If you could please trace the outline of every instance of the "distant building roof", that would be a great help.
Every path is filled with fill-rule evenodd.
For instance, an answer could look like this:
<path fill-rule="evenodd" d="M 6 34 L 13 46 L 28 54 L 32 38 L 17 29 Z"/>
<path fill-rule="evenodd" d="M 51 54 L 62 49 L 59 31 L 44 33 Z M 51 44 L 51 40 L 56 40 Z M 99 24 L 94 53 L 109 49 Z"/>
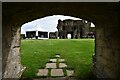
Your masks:
<path fill-rule="evenodd" d="M 37 24 L 34 28 L 26 30 L 27 31 L 43 31 L 47 32 L 49 31 L 45 30 L 38 25 Z"/>

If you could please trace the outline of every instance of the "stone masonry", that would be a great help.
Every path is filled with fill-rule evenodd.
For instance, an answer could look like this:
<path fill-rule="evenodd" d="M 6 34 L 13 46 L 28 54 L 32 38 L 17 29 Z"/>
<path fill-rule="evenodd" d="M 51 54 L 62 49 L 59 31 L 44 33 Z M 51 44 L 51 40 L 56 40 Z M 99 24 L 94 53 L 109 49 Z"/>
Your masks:
<path fill-rule="evenodd" d="M 90 22 L 83 20 L 77 20 L 67 19 L 62 21 L 60 20 L 58 20 L 58 25 L 57 26 L 58 32 L 58 36 L 60 39 L 64 39 L 67 38 L 67 34 L 71 34 L 71 38 L 77 38 L 75 39 L 86 37 L 88 37 L 88 35 L 91 31 L 92 32 L 94 37 L 95 29 L 94 28 L 96 27 L 91 27 L 91 22 Z"/>

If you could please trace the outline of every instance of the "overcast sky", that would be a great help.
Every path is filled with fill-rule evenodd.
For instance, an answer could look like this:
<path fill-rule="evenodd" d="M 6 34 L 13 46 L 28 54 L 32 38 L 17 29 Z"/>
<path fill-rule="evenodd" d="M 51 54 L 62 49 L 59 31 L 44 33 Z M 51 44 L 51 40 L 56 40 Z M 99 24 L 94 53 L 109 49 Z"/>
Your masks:
<path fill-rule="evenodd" d="M 82 19 L 78 18 L 77 18 L 69 16 L 58 15 L 54 15 L 52 16 L 48 16 L 43 18 L 37 19 L 33 21 L 23 24 L 21 28 L 21 33 L 25 33 L 26 30 L 32 29 L 36 27 L 37 26 L 41 27 L 41 28 L 50 32 L 52 32 L 57 31 L 57 27 L 56 29 L 58 22 L 59 19 L 63 20 L 67 19 L 80 20 Z M 92 24 L 90 25 L 94 27 L 94 24 Z"/>

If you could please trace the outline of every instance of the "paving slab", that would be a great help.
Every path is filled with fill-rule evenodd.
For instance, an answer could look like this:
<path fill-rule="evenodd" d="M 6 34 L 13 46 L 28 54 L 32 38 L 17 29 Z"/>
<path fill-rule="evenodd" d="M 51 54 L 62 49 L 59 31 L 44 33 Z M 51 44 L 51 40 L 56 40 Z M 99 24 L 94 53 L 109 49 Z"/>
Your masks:
<path fill-rule="evenodd" d="M 64 76 L 64 74 L 63 69 L 51 69 L 51 76 Z"/>
<path fill-rule="evenodd" d="M 65 78 L 67 77 L 57 77 L 53 78 L 49 77 L 47 78 L 39 78 L 38 79 L 36 78 L 32 80 L 69 80 Z M 71 80 L 73 79 L 68 79 Z"/>
<path fill-rule="evenodd" d="M 60 58 L 60 55 L 56 55 L 57 58 Z"/>
<path fill-rule="evenodd" d="M 58 59 L 59 62 L 64 62 L 66 60 L 64 59 Z"/>
<path fill-rule="evenodd" d="M 57 68 L 56 63 L 47 63 L 46 66 L 46 68 Z"/>
<path fill-rule="evenodd" d="M 64 68 L 68 66 L 64 63 L 59 63 L 59 68 Z"/>
<path fill-rule="evenodd" d="M 66 70 L 67 72 L 67 76 L 73 76 L 74 72 L 74 70 Z"/>
<path fill-rule="evenodd" d="M 57 62 L 57 59 L 50 59 L 50 62 Z"/>
<path fill-rule="evenodd" d="M 39 69 L 37 75 L 38 76 L 47 76 L 48 74 L 48 69 Z"/>

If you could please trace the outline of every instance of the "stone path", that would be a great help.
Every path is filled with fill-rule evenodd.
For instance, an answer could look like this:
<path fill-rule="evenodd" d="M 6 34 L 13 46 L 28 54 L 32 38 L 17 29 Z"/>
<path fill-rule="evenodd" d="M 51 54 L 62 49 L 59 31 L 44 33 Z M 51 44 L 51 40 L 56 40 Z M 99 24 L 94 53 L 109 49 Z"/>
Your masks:
<path fill-rule="evenodd" d="M 46 66 L 46 68 L 57 68 L 57 67 L 56 63 L 47 63 Z"/>
<path fill-rule="evenodd" d="M 52 69 L 51 72 L 51 76 L 64 76 L 64 74 L 63 69 Z"/>
<path fill-rule="evenodd" d="M 58 53 L 57 55 L 56 53 L 55 58 L 48 60 L 51 62 L 46 63 L 46 64 L 44 69 L 39 69 L 36 75 L 42 77 L 62 77 L 60 78 L 65 77 L 70 77 L 74 75 L 74 70 L 68 69 L 67 67 L 69 66 L 65 63 L 65 59 L 61 59 L 60 57 L 61 57 Z"/>

